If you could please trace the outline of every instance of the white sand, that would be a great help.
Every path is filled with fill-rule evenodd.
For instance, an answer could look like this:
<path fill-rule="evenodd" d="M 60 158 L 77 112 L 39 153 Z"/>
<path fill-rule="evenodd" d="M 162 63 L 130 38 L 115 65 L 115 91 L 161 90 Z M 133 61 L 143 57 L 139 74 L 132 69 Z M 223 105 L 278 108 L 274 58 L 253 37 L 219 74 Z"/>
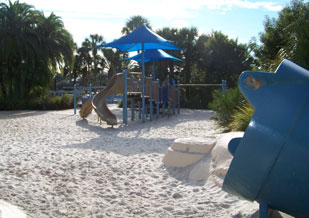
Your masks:
<path fill-rule="evenodd" d="M 0 112 L 0 149 L 1 153 L 0 162 L 0 198 L 23 209 L 29 217 L 84 217 L 209 217 L 238 217 L 256 217 L 257 204 L 241 200 L 222 191 L 221 187 L 224 176 L 231 158 L 224 147 L 215 147 L 212 152 L 198 163 L 185 169 L 168 169 L 162 165 L 162 159 L 167 149 L 177 137 L 199 137 L 218 136 L 219 131 L 215 127 L 214 122 L 209 119 L 213 114 L 209 111 L 197 110 L 182 110 L 180 115 L 162 118 L 143 124 L 139 121 L 130 122 L 128 126 L 118 125 L 113 129 L 103 123 L 99 124 L 95 113 L 91 114 L 87 120 L 83 120 L 77 115 L 73 115 L 73 110 L 60 111 L 38 112 L 31 111 L 11 112 Z M 122 110 L 113 106 L 113 111 L 120 115 Z"/>

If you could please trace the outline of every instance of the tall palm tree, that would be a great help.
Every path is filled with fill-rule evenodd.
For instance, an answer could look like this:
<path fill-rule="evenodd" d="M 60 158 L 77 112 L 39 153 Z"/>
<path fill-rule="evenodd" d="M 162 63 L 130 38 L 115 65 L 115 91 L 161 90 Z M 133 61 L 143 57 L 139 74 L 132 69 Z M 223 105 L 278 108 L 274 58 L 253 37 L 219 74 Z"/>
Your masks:
<path fill-rule="evenodd" d="M 105 63 L 103 60 L 103 58 L 98 52 L 98 51 L 102 51 L 102 47 L 97 45 L 104 43 L 103 36 L 96 34 L 91 34 L 90 37 L 90 42 L 91 50 L 93 61 L 93 68 L 94 78 L 95 82 L 98 78 L 97 78 L 101 71 L 103 71 Z"/>
<path fill-rule="evenodd" d="M 2 87 L 2 95 L 6 98 L 6 91 L 3 90 L 8 88 L 8 93 L 9 97 L 13 97 L 14 89 L 21 91 L 20 83 L 23 75 L 19 74 L 19 69 L 21 65 L 26 58 L 31 60 L 27 63 L 30 65 L 34 63 L 30 61 L 37 55 L 39 45 L 37 36 L 33 30 L 33 26 L 35 25 L 35 16 L 41 12 L 39 12 L 34 10 L 33 7 L 24 3 L 20 3 L 17 1 L 13 3 L 10 0 L 8 4 L 2 3 L 0 5 L 0 53 L 2 68 L 1 74 L 2 82 L 5 76 L 8 79 L 2 85 L 7 87 Z"/>
<path fill-rule="evenodd" d="M 30 96 L 38 87 L 46 88 L 52 78 L 53 74 L 58 66 L 65 63 L 73 65 L 73 42 L 72 37 L 65 29 L 61 19 L 52 13 L 49 17 L 45 17 L 42 12 L 37 11 L 30 5 L 16 1 L 13 4 L 10 0 L 8 4 L 0 3 L 0 60 L 1 68 L 0 77 L 1 93 L 3 97 L 7 97 L 6 90 L 8 90 L 8 97 L 23 98 Z"/>
<path fill-rule="evenodd" d="M 123 27 L 122 31 L 121 31 L 123 35 L 126 35 L 130 33 L 136 29 L 138 27 L 142 25 L 144 25 L 151 29 L 150 22 L 145 18 L 139 15 L 137 15 L 129 18 L 129 20 L 127 20 L 125 27 Z"/>

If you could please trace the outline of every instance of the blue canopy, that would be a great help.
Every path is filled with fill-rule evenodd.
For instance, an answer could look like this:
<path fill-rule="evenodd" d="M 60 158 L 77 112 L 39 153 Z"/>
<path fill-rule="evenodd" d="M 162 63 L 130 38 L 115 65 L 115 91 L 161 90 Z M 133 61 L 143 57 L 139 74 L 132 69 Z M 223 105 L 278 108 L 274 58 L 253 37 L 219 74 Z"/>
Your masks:
<path fill-rule="evenodd" d="M 171 55 L 160 49 L 156 50 L 145 50 L 144 55 L 144 62 L 149 62 L 163 60 L 180 61 L 182 61 L 181 60 Z M 122 59 L 125 60 L 134 60 L 138 62 L 142 62 L 142 55 L 141 53 L 134 56 L 128 58 Z"/>
<path fill-rule="evenodd" d="M 142 42 L 144 45 L 144 50 L 155 49 L 177 50 L 179 50 L 179 47 L 174 45 L 169 41 L 163 38 L 145 26 L 141 26 L 139 27 L 129 34 L 111 42 L 106 44 L 103 44 L 100 46 L 105 47 L 110 47 L 117 48 L 123 52 L 128 52 L 142 50 Z"/>

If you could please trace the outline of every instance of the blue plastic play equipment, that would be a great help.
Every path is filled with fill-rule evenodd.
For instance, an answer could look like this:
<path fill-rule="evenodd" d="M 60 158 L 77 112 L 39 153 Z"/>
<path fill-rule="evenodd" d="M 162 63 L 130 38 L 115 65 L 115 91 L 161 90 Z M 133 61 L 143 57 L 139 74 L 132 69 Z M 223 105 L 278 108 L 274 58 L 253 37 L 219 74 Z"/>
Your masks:
<path fill-rule="evenodd" d="M 309 131 L 308 127 L 309 121 L 309 71 L 287 60 L 284 60 L 278 68 L 275 73 L 257 72 L 248 71 L 241 74 L 239 78 L 239 88 L 249 102 L 254 107 L 255 112 L 247 129 L 243 138 L 232 139 L 229 144 L 229 150 L 234 156 L 224 181 L 223 190 L 251 201 L 256 201 L 260 203 L 260 217 L 268 217 L 268 208 L 276 209 L 296 217 L 309 217 Z"/>
<path fill-rule="evenodd" d="M 142 57 L 141 61 L 142 65 L 142 121 L 144 124 L 145 120 L 145 67 L 144 62 L 145 64 L 145 58 L 144 54 L 146 50 L 158 49 L 173 50 L 180 50 L 180 48 L 169 41 L 165 39 L 146 27 L 142 25 L 129 34 L 122 37 L 109 43 L 100 45 L 103 47 L 111 47 L 116 48 L 123 52 L 141 51 L 141 55 Z"/>

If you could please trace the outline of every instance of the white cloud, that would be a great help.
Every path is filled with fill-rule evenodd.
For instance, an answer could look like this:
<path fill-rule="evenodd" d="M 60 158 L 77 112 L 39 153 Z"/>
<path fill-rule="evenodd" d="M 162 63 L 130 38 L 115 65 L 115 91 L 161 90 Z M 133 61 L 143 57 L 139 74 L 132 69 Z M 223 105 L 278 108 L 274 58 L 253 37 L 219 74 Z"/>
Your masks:
<path fill-rule="evenodd" d="M 90 0 L 86 1 L 66 0 L 21 0 L 21 2 L 25 2 L 34 6 L 37 10 L 41 10 L 48 14 L 52 12 L 63 18 L 64 23 L 66 27 L 72 34 L 79 45 L 85 38 L 91 34 L 97 33 L 103 35 L 108 42 L 116 38 L 121 36 L 121 30 L 128 18 L 134 15 L 140 15 L 145 17 L 150 21 L 156 18 L 167 21 L 163 24 L 159 24 L 156 26 L 165 25 L 170 22 L 174 28 L 189 27 L 188 19 L 198 17 L 201 13 L 205 13 L 205 9 L 212 10 L 218 10 L 219 13 L 224 13 L 235 8 L 262 9 L 268 11 L 277 11 L 283 9 L 277 0 L 270 1 L 262 0 L 253 2 L 248 0 L 161 0 Z"/>
<path fill-rule="evenodd" d="M 234 7 L 239 7 L 253 9 L 263 9 L 273 11 L 277 11 L 282 9 L 282 5 L 272 1 L 261 1 L 253 2 L 246 0 L 167 0 L 90 0 L 86 2 L 82 1 L 68 0 L 27 0 L 26 2 L 35 6 L 39 10 L 60 12 L 64 12 L 71 15 L 83 17 L 84 16 L 93 16 L 103 18 L 108 18 L 117 17 L 128 18 L 128 16 L 137 15 L 141 15 L 147 17 L 159 17 L 167 19 L 180 19 L 194 17 L 196 12 L 203 7 L 210 9 L 222 10 L 223 11 L 232 9 Z"/>
<path fill-rule="evenodd" d="M 176 20 L 172 22 L 171 25 L 173 28 L 177 28 L 181 29 L 179 28 L 189 27 L 191 26 L 190 23 L 184 20 Z"/>

